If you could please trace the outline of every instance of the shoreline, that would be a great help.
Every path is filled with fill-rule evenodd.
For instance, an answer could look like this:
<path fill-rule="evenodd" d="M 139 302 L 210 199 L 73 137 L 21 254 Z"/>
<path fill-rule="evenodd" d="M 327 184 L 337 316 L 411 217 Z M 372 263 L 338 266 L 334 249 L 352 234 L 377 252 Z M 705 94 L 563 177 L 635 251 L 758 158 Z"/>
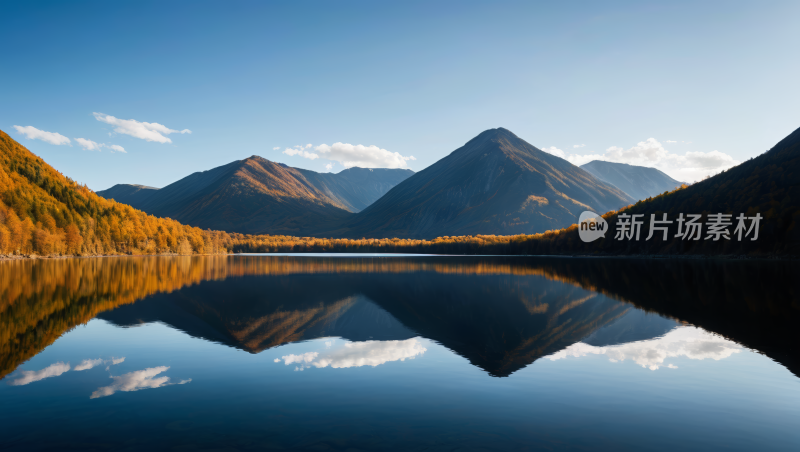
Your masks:
<path fill-rule="evenodd" d="M 516 254 L 452 254 L 396 253 L 330 253 L 310 252 L 308 253 L 236 253 L 214 254 L 193 254 L 189 255 L 173 254 L 118 254 L 96 255 L 61 255 L 55 256 L 49 255 L 45 256 L 35 255 L 0 255 L 0 262 L 12 261 L 35 260 L 128 257 L 178 257 L 183 256 L 187 257 L 204 256 L 270 256 L 285 257 L 290 256 L 301 257 L 305 255 L 315 255 L 312 257 L 328 257 L 324 256 L 345 258 L 351 254 L 358 257 L 364 257 L 364 255 L 377 254 L 383 257 L 497 257 L 569 258 L 621 259 L 684 260 L 720 260 L 733 261 L 737 260 L 758 261 L 800 261 L 800 256 L 786 255 L 654 255 L 650 254 L 646 255 L 627 254 L 623 255 L 593 255 L 571 254 L 528 255 Z"/>

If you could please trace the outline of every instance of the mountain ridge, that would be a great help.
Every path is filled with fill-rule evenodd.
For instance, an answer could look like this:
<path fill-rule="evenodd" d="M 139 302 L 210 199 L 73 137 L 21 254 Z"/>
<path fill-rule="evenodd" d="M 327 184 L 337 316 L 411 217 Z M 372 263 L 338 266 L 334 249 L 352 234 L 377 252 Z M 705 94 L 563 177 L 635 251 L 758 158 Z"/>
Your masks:
<path fill-rule="evenodd" d="M 351 168 L 336 174 L 322 173 L 295 168 L 255 156 L 200 172 L 196 172 L 146 196 L 126 197 L 115 200 L 133 202 L 135 207 L 157 216 L 166 216 L 198 227 L 245 233 L 294 234 L 310 233 L 309 226 L 337 223 L 365 207 L 400 181 L 414 173 L 409 169 L 373 169 Z M 102 196 L 112 197 L 116 193 L 124 193 L 133 189 L 115 186 L 110 189 L 98 192 Z M 352 179 L 362 181 L 362 186 L 356 186 Z"/>

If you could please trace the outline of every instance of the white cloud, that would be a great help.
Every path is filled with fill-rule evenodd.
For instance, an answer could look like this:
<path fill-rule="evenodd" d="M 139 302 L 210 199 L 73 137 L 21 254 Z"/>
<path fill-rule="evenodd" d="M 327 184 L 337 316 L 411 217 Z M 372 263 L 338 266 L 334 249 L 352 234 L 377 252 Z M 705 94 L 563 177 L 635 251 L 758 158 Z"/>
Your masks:
<path fill-rule="evenodd" d="M 100 151 L 103 144 L 99 144 L 91 140 L 86 139 L 82 138 L 74 138 L 83 149 L 92 151 L 97 150 L 95 151 Z"/>
<path fill-rule="evenodd" d="M 70 139 L 60 134 L 53 132 L 42 131 L 32 126 L 23 126 L 13 125 L 17 132 L 24 135 L 29 139 L 37 139 L 55 145 L 71 145 Z"/>
<path fill-rule="evenodd" d="M 96 359 L 92 360 L 86 359 L 74 367 L 73 371 L 81 371 L 90 369 L 104 363 L 104 359 Z"/>
<path fill-rule="evenodd" d="M 311 160 L 319 158 L 340 163 L 346 168 L 354 167 L 369 168 L 408 168 L 407 162 L 417 160 L 412 156 L 403 156 L 397 152 L 393 152 L 374 146 L 355 145 L 338 142 L 332 145 L 322 144 L 313 148 L 316 152 L 305 151 L 313 146 L 312 144 L 300 145 L 285 149 L 282 153 L 292 156 L 298 155 Z M 333 162 L 325 166 L 329 171 L 333 166 Z"/>
<path fill-rule="evenodd" d="M 118 358 L 114 358 L 112 357 L 110 361 L 111 361 L 112 365 L 120 364 L 121 363 L 125 361 L 125 357 Z"/>
<path fill-rule="evenodd" d="M 160 367 L 149 368 L 124 374 L 120 376 L 114 376 L 110 377 L 115 381 L 111 385 L 99 388 L 90 395 L 91 399 L 113 395 L 117 391 L 128 392 L 146 389 L 157 388 L 174 384 L 184 384 L 192 381 L 190 379 L 181 381 L 177 383 L 170 383 L 170 377 L 164 376 L 154 378 L 155 376 L 168 370 L 169 366 L 158 366 Z"/>
<path fill-rule="evenodd" d="M 671 140 L 666 140 L 666 143 L 672 144 L 673 143 L 677 143 L 677 141 Z"/>
<path fill-rule="evenodd" d="M 280 148 L 280 146 L 276 146 L 278 147 L 274 147 L 271 149 L 275 150 L 279 150 Z"/>
<path fill-rule="evenodd" d="M 566 155 L 564 151 L 553 146 L 552 146 L 548 148 L 543 148 L 542 151 L 561 158 L 566 158 Z"/>
<path fill-rule="evenodd" d="M 581 144 L 577 145 L 573 145 L 573 148 L 582 148 L 586 146 L 585 144 Z"/>
<path fill-rule="evenodd" d="M 710 152 L 688 152 L 682 155 L 669 152 L 660 142 L 653 138 L 649 138 L 628 149 L 615 146 L 609 147 L 604 154 L 597 155 L 591 154 L 582 155 L 576 154 L 571 154 L 565 157 L 569 161 L 575 165 L 579 166 L 594 160 L 598 160 L 657 168 L 679 181 L 690 182 L 701 180 L 706 176 L 713 175 L 737 165 L 740 163 L 727 154 L 715 150 Z"/>
<path fill-rule="evenodd" d="M 326 352 L 322 355 L 318 352 L 310 352 L 300 355 L 287 355 L 274 361 L 279 363 L 282 359 L 285 365 L 302 364 L 294 370 L 301 370 L 312 367 L 321 368 L 329 367 L 336 368 L 343 368 L 369 366 L 374 367 L 392 361 L 403 361 L 407 359 L 413 359 L 427 351 L 422 342 L 415 338 L 401 341 L 380 341 L 348 342 L 342 347 Z M 330 349 L 334 342 L 326 342 L 326 349 Z"/>
<path fill-rule="evenodd" d="M 334 163 L 332 162 L 325 165 L 326 170 L 331 171 L 334 165 Z"/>
<path fill-rule="evenodd" d="M 126 153 L 123 147 L 118 145 L 110 145 L 103 143 L 98 143 L 88 139 L 80 138 L 74 138 L 83 149 L 91 151 L 101 151 L 101 148 L 109 148 L 112 152 L 116 151 L 117 152 Z"/>
<path fill-rule="evenodd" d="M 318 352 L 308 352 L 303 354 L 299 355 L 292 354 L 284 356 L 281 358 L 284 362 L 286 366 L 294 363 L 309 363 L 315 359 L 319 354 Z M 280 362 L 279 358 L 276 362 Z"/>
<path fill-rule="evenodd" d="M 643 367 L 652 370 L 656 370 L 665 365 L 665 361 L 669 358 L 684 357 L 695 360 L 702 360 L 706 359 L 719 360 L 729 357 L 743 349 L 740 345 L 696 327 L 679 327 L 658 338 L 654 339 L 604 347 L 596 347 L 580 342 L 572 345 L 548 357 L 551 361 L 573 357 L 581 357 L 589 355 L 605 355 L 613 362 L 620 362 L 630 360 Z M 678 367 L 671 363 L 665 366 L 674 369 Z"/>
<path fill-rule="evenodd" d="M 300 148 L 294 149 L 290 148 L 286 148 L 282 153 L 292 156 L 298 155 L 304 158 L 312 160 L 319 158 L 319 154 L 311 153 Z"/>
<path fill-rule="evenodd" d="M 185 133 L 191 134 L 191 130 L 185 129 L 180 131 L 171 129 L 163 125 L 156 123 L 141 122 L 132 119 L 128 120 L 121 119 L 100 113 L 94 112 L 93 115 L 99 121 L 115 126 L 114 132 L 125 134 L 148 141 L 153 141 L 161 143 L 172 143 L 171 139 L 165 136 L 174 133 L 186 134 Z"/>
<path fill-rule="evenodd" d="M 38 371 L 21 371 L 22 376 L 10 382 L 9 384 L 14 386 L 25 385 L 48 378 L 58 376 L 70 370 L 70 366 L 69 363 L 58 362 Z"/>
<path fill-rule="evenodd" d="M 417 159 L 412 156 L 403 156 L 397 152 L 391 152 L 373 145 L 367 146 L 337 142 L 332 145 L 322 144 L 314 148 L 320 155 L 323 158 L 341 163 L 346 168 L 354 167 L 369 168 L 407 168 L 407 161 Z"/>

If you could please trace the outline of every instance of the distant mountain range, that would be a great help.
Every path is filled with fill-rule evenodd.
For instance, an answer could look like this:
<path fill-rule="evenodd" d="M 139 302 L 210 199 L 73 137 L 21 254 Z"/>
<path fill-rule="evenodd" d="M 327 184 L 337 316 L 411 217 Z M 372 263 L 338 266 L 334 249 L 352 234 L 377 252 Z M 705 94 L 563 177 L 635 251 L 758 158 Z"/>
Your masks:
<path fill-rule="evenodd" d="M 618 188 L 637 200 L 643 200 L 675 189 L 683 184 L 657 169 L 648 167 L 637 166 L 621 163 L 616 163 L 596 160 L 580 166 L 581 168 L 589 172 L 597 178 Z"/>
<path fill-rule="evenodd" d="M 576 222 L 580 213 L 586 210 L 605 212 L 633 203 L 634 199 L 622 191 L 563 159 L 541 151 L 504 128 L 486 130 L 454 152 L 399 184 L 388 193 L 349 221 L 340 233 L 348 237 L 370 237 L 433 238 L 439 236 L 486 234 L 516 234 L 542 232 L 565 227 Z"/>
<path fill-rule="evenodd" d="M 162 189 L 133 185 L 118 185 L 97 193 L 157 216 L 168 217 L 193 226 L 243 233 L 327 237 L 371 237 L 432 238 L 451 235 L 532 233 L 561 228 L 575 223 L 582 210 L 605 212 L 631 204 L 636 200 L 621 190 L 564 160 L 541 151 L 505 129 L 499 128 L 485 131 L 454 152 L 416 175 L 411 170 L 350 168 L 337 174 L 321 173 L 293 168 L 255 156 L 207 171 L 195 173 Z"/>
<path fill-rule="evenodd" d="M 397 184 L 412 175 L 413 171 L 405 169 L 373 169 L 349 168 L 337 174 L 323 173 L 293 168 L 255 156 L 209 170 L 195 173 L 161 189 L 135 185 L 119 184 L 107 190 L 96 192 L 101 196 L 127 204 L 156 216 L 167 217 L 202 228 L 254 234 L 280 234 L 307 235 L 312 229 L 339 223 L 369 205 Z"/>

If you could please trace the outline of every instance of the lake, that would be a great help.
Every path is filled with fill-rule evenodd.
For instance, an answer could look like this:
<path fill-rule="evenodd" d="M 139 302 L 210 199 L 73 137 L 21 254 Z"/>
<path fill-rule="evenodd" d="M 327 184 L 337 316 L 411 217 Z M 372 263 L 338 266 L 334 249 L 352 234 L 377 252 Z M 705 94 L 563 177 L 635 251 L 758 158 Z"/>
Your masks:
<path fill-rule="evenodd" d="M 326 450 L 343 451 L 408 450 L 799 450 L 800 442 L 800 355 L 797 324 L 800 319 L 800 267 L 791 262 L 508 257 L 235 255 L 229 256 L 88 258 L 0 262 L 0 426 L 0 450 Z"/>

